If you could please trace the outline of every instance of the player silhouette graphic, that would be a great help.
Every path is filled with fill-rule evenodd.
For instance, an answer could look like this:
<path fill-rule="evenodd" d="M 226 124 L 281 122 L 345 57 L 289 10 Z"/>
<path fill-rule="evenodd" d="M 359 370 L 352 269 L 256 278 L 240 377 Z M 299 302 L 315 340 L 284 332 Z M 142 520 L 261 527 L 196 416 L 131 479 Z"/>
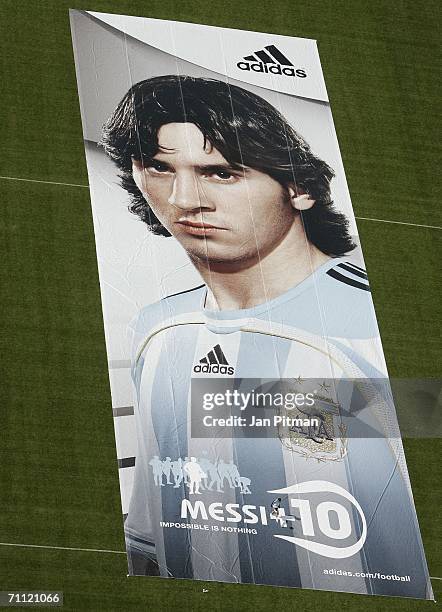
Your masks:
<path fill-rule="evenodd" d="M 194 457 L 185 457 L 184 460 L 180 457 L 173 461 L 169 456 L 162 460 L 156 455 L 148 462 L 152 469 L 155 486 L 162 486 L 171 485 L 175 488 L 179 488 L 183 482 L 189 488 L 189 494 L 200 494 L 204 491 L 213 491 L 214 484 L 216 492 L 222 493 L 226 481 L 228 488 L 239 488 L 241 494 L 252 494 L 250 487 L 252 483 L 250 478 L 241 475 L 237 465 L 231 460 L 228 464 L 222 459 L 213 462 L 205 457 L 198 459 Z M 163 483 L 163 476 L 167 478 Z"/>
<path fill-rule="evenodd" d="M 200 494 L 200 484 L 202 480 L 206 475 L 201 468 L 197 461 L 195 457 L 191 457 L 191 459 L 189 462 L 185 463 L 183 469 L 188 474 L 189 478 L 189 494 Z"/>

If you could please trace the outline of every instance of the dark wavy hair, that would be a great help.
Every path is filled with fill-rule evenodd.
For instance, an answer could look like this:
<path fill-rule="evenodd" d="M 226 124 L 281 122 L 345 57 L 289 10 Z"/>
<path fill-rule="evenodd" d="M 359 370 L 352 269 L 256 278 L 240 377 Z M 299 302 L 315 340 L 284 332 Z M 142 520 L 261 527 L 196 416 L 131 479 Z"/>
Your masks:
<path fill-rule="evenodd" d="M 103 127 L 101 145 L 120 170 L 122 185 L 131 196 L 129 210 L 140 217 L 154 234 L 166 236 L 171 235 L 158 220 L 135 183 L 132 174 L 132 159 L 141 161 L 149 159 L 158 152 L 158 131 L 164 124 L 186 122 L 195 124 L 203 134 L 205 143 L 210 142 L 233 167 L 247 166 L 268 174 L 284 186 L 291 184 L 307 193 L 315 200 L 315 204 L 301 214 L 307 238 L 324 253 L 336 256 L 352 250 L 355 246 L 348 232 L 348 219 L 336 210 L 331 199 L 330 182 L 335 173 L 326 163 L 314 155 L 309 146 L 274 107 L 262 98 L 244 89 L 218 80 L 185 76 L 167 75 L 144 80 L 131 87 Z"/>

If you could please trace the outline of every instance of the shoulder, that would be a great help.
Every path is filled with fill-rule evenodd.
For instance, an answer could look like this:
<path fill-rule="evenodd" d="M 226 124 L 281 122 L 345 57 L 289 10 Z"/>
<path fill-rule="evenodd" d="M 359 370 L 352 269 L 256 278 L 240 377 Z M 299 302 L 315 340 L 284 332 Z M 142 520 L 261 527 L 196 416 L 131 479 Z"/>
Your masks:
<path fill-rule="evenodd" d="M 373 338 L 379 335 L 378 327 L 367 274 L 365 268 L 349 259 L 340 258 L 332 261 L 321 278 L 320 287 L 320 297 L 325 315 L 328 334 L 332 336 L 351 339 L 356 338 Z"/>
<path fill-rule="evenodd" d="M 373 303 L 367 274 L 365 268 L 350 259 L 335 259 L 327 270 L 323 277 L 323 293 L 324 301 L 327 305 L 324 309 L 327 334 L 333 343 L 353 361 L 358 364 L 360 368 L 367 376 L 374 377 L 386 375 L 386 368 L 375 310 Z"/>
<path fill-rule="evenodd" d="M 189 312 L 199 311 L 206 291 L 206 287 L 204 284 L 168 296 L 152 304 L 150 304 L 141 309 L 133 319 L 129 323 L 128 327 L 136 336 L 143 335 L 149 332 L 149 330 L 166 320 Z"/>
<path fill-rule="evenodd" d="M 332 260 L 332 264 L 326 272 L 325 279 L 331 290 L 335 290 L 337 294 L 348 294 L 354 296 L 362 296 L 366 293 L 370 293 L 370 288 L 367 274 L 364 268 L 347 259 L 341 259 Z"/>
<path fill-rule="evenodd" d="M 140 347 L 145 340 L 151 333 L 154 328 L 175 317 L 200 310 L 204 297 L 206 289 L 206 285 L 201 285 L 196 287 L 170 295 L 152 304 L 148 305 L 141 309 L 133 319 L 129 322 L 127 330 L 130 349 L 131 369 L 132 378 L 136 386 L 139 385 L 139 376 L 143 369 L 144 358 L 137 359 L 137 355 Z"/>
<path fill-rule="evenodd" d="M 364 305 L 368 308 L 372 307 L 371 291 L 367 273 L 365 268 L 349 259 L 337 258 L 330 261 L 328 265 L 322 270 L 317 282 L 321 288 L 322 298 L 331 309 L 339 309 L 342 316 L 348 310 L 354 311 L 360 309 L 364 310 Z"/>

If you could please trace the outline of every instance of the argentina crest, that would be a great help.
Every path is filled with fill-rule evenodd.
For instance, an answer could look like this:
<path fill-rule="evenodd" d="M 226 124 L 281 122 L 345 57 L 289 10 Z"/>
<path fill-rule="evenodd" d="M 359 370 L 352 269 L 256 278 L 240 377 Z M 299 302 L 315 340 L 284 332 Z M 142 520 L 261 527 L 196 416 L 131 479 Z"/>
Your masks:
<path fill-rule="evenodd" d="M 299 392 L 303 385 L 316 387 L 310 393 L 315 401 L 312 405 L 292 406 L 286 404 L 280 407 L 278 411 L 281 418 L 278 425 L 278 436 L 283 446 L 290 451 L 306 458 L 321 462 L 340 461 L 347 455 L 348 449 L 347 431 L 348 427 L 344 422 L 342 415 L 342 407 L 338 400 L 331 381 L 303 381 L 300 377 L 291 381 L 280 382 L 286 394 L 291 388 Z"/>

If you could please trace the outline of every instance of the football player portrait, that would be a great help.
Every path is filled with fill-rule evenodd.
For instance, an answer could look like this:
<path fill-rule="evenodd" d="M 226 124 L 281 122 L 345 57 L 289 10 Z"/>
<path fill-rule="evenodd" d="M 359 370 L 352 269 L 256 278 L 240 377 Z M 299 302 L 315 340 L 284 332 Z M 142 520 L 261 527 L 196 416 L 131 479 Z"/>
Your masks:
<path fill-rule="evenodd" d="M 142 81 L 132 86 L 104 125 L 101 144 L 118 168 L 122 184 L 130 199 L 129 208 L 153 234 L 179 242 L 202 279 L 200 284 L 144 307 L 130 324 L 138 447 L 131 503 L 125 525 L 131 573 L 340 590 L 335 576 L 327 568 L 346 571 L 346 591 L 383 594 L 399 593 L 422 597 L 427 587 L 425 564 L 399 438 L 392 444 L 387 430 L 386 436 L 351 435 L 336 406 L 321 417 L 328 436 L 302 436 L 286 430 L 270 436 L 225 435 L 215 430 L 212 436 L 192 435 L 192 383 L 218 384 L 220 379 L 245 381 L 258 379 L 291 380 L 300 392 L 306 379 L 336 380 L 345 377 L 373 379 L 388 377 L 368 280 L 361 258 L 355 259 L 356 244 L 349 232 L 349 221 L 333 201 L 331 188 L 334 172 L 275 107 L 251 91 L 220 80 L 167 74 Z M 299 483 L 328 482 L 333 489 L 316 492 L 317 515 L 299 503 Z M 375 580 L 375 572 L 407 574 L 408 560 L 414 558 L 414 575 L 411 583 Z M 339 490 L 357 503 L 341 511 Z M 366 417 L 389 421 L 383 408 Z M 314 536 L 317 548 L 307 540 Z M 323 396 L 329 392 L 324 381 Z"/>

